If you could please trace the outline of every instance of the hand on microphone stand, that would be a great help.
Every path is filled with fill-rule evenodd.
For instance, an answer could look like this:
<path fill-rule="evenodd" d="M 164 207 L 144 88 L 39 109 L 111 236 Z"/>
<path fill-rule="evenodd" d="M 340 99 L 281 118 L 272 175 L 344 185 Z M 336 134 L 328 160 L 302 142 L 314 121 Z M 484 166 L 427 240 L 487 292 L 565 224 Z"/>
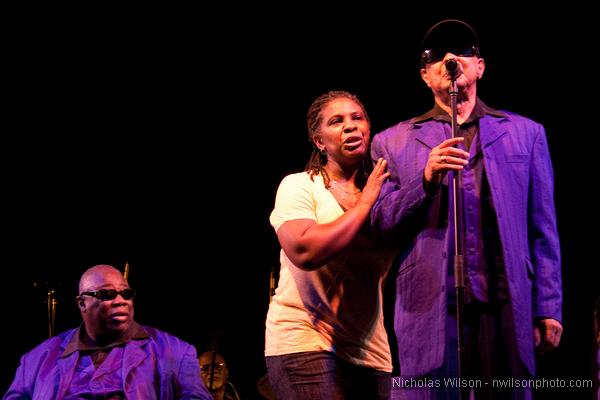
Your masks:
<path fill-rule="evenodd" d="M 428 160 L 424 170 L 424 178 L 426 183 L 436 185 L 440 184 L 442 180 L 448 171 L 461 171 L 468 163 L 469 153 L 456 147 L 457 144 L 464 141 L 464 137 L 456 137 L 445 140 L 437 146 L 434 147 L 429 154 Z"/>

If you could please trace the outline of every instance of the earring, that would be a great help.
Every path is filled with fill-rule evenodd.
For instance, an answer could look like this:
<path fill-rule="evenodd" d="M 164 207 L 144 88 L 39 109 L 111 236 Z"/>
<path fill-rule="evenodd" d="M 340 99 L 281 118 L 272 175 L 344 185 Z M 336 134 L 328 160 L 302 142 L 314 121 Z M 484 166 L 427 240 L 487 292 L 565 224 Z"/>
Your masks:
<path fill-rule="evenodd" d="M 322 155 L 326 155 L 327 153 L 326 149 L 324 147 L 323 149 L 319 149 L 319 150 Z"/>

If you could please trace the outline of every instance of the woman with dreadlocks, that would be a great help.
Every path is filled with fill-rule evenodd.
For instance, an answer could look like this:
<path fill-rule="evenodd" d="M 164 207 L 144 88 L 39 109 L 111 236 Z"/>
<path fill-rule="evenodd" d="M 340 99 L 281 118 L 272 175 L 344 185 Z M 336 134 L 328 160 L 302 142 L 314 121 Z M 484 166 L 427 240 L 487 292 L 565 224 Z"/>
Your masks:
<path fill-rule="evenodd" d="M 385 160 L 379 159 L 373 168 L 369 158 L 370 122 L 364 107 L 355 95 L 342 91 L 332 91 L 318 97 L 309 108 L 307 118 L 309 139 L 315 148 L 304 172 L 287 175 L 280 184 L 270 219 L 282 248 L 280 256 L 281 267 L 278 287 L 270 304 L 266 323 L 265 352 L 268 375 L 278 399 L 387 399 L 390 391 L 391 356 L 383 321 L 382 298 L 383 281 L 395 254 L 372 240 L 369 218 L 371 208 L 378 196 L 383 182 L 388 176 Z"/>

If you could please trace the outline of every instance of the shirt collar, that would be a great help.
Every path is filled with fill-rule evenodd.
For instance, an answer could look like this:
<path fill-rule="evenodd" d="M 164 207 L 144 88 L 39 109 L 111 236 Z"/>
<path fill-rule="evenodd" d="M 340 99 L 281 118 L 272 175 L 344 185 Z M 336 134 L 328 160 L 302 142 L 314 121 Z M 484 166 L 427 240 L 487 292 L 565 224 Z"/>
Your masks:
<path fill-rule="evenodd" d="M 76 351 L 94 351 L 103 350 L 125 344 L 131 340 L 140 340 L 148 338 L 151 335 L 144 329 L 145 328 L 133 320 L 129 328 L 121 338 L 105 346 L 92 345 L 86 341 L 87 336 L 84 325 L 82 324 L 78 327 L 67 344 L 61 356 L 62 357 L 66 357 Z"/>
<path fill-rule="evenodd" d="M 477 98 L 475 106 L 470 116 L 463 124 L 472 122 L 483 117 L 487 114 L 497 117 L 506 117 L 505 113 L 487 106 L 481 99 Z M 424 114 L 413 119 L 413 123 L 418 124 L 432 119 L 440 121 L 451 122 L 450 115 L 445 111 L 436 103 L 435 103 L 433 108 Z"/>

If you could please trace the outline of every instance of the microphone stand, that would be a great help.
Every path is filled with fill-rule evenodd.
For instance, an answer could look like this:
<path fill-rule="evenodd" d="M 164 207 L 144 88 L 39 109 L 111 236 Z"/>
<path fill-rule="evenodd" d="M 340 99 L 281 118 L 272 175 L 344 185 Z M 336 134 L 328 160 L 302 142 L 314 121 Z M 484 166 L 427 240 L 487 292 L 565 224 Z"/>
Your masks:
<path fill-rule="evenodd" d="M 125 263 L 123 275 L 124 279 L 128 281 L 129 277 L 130 266 L 129 265 L 128 261 L 125 262 Z"/>
<path fill-rule="evenodd" d="M 459 398 L 463 400 L 464 396 L 461 384 L 463 374 L 463 370 L 465 350 L 464 341 L 464 291 L 465 287 L 464 282 L 464 272 L 462 216 L 462 177 L 459 171 L 454 171 L 452 182 L 453 206 L 454 230 L 454 278 L 456 294 L 457 345 L 457 368 L 459 391 Z M 449 89 L 449 93 L 451 102 L 451 116 L 452 138 L 458 137 L 457 110 L 457 102 L 458 90 L 456 81 L 457 75 L 454 70 L 450 73 L 451 77 L 451 85 Z"/>
<path fill-rule="evenodd" d="M 214 390 L 214 375 L 216 364 L 216 345 L 214 341 L 213 340 L 213 344 L 211 347 L 211 360 L 210 369 L 209 382 L 208 389 L 211 394 L 213 394 Z"/>
<path fill-rule="evenodd" d="M 276 285 L 275 268 L 276 267 L 272 266 L 270 271 L 269 284 L 269 305 L 272 300 L 272 298 L 275 294 Z"/>
<path fill-rule="evenodd" d="M 213 331 L 213 339 L 211 345 L 211 363 L 208 389 L 212 396 L 214 392 L 214 376 L 216 365 L 216 361 L 217 351 L 222 334 L 222 332 L 218 331 Z"/>
<path fill-rule="evenodd" d="M 47 294 L 48 319 L 48 337 L 51 338 L 54 336 L 55 329 L 56 311 L 57 301 L 56 296 L 56 292 L 54 289 L 50 289 Z"/>

